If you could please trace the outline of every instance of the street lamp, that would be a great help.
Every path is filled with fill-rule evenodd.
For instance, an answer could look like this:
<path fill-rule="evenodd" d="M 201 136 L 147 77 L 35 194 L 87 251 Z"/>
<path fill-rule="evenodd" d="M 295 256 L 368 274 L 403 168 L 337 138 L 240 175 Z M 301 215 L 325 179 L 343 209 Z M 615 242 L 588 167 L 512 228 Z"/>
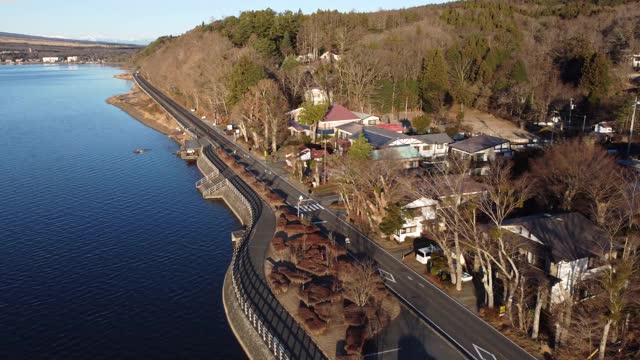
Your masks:
<path fill-rule="evenodd" d="M 637 106 L 640 102 L 638 101 L 638 97 L 636 96 L 634 103 L 634 105 L 629 132 L 628 142 L 627 151 L 627 157 L 630 157 L 631 146 L 631 142 L 633 131 L 635 119 L 636 110 Z"/>
<path fill-rule="evenodd" d="M 569 121 L 569 126 L 573 125 L 572 124 L 572 110 L 573 110 L 575 105 L 573 103 L 574 98 L 571 98 L 570 100 L 570 104 Z"/>
<path fill-rule="evenodd" d="M 301 202 L 305 199 L 304 198 L 301 194 L 298 199 L 297 208 L 297 215 L 299 219 L 300 217 L 300 206 Z"/>

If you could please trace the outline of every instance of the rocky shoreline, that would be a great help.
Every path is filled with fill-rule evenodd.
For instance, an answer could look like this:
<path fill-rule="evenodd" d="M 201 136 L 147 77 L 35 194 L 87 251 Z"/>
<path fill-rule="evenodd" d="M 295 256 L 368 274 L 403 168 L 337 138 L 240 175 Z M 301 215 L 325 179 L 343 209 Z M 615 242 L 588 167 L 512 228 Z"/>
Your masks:
<path fill-rule="evenodd" d="M 175 120 L 169 116 L 151 99 L 136 85 L 134 84 L 129 93 L 113 96 L 107 99 L 107 103 L 115 106 L 124 111 L 143 124 L 166 135 L 171 135 L 175 133 L 179 126 Z M 115 78 L 123 80 L 132 80 L 132 75 L 129 73 L 114 75 Z"/>

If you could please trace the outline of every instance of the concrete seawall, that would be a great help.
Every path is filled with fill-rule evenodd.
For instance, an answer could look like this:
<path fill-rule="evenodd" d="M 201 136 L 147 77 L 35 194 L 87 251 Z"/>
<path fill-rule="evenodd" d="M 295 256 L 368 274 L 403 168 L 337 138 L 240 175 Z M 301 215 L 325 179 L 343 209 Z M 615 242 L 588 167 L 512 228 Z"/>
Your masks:
<path fill-rule="evenodd" d="M 204 176 L 214 182 L 217 181 L 221 183 L 218 190 L 207 192 L 203 190 L 203 197 L 207 199 L 214 199 L 223 200 L 243 225 L 248 226 L 251 220 L 251 210 L 244 202 L 241 195 L 238 192 L 224 177 L 218 170 L 209 160 L 206 156 L 203 155 L 198 158 L 197 163 L 198 168 Z"/>

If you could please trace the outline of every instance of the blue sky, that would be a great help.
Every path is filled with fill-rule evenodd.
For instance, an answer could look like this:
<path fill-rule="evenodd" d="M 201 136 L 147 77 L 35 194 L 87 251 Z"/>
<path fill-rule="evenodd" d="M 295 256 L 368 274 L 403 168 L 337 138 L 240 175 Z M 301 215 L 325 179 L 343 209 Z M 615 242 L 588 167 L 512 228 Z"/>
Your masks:
<path fill-rule="evenodd" d="M 154 39 L 162 35 L 183 33 L 203 21 L 207 22 L 212 19 L 218 19 L 231 15 L 237 15 L 240 11 L 262 9 L 269 7 L 277 11 L 301 9 L 305 13 L 312 12 L 319 8 L 326 9 L 369 11 L 417 6 L 440 1 L 428 0 L 321 0 L 292 1 L 276 0 L 267 1 L 245 0 L 210 1 L 202 0 L 153 1 L 149 0 L 108 0 L 104 1 L 82 0 L 0 0 L 0 31 L 45 36 L 56 36 L 80 39 L 140 41 Z"/>

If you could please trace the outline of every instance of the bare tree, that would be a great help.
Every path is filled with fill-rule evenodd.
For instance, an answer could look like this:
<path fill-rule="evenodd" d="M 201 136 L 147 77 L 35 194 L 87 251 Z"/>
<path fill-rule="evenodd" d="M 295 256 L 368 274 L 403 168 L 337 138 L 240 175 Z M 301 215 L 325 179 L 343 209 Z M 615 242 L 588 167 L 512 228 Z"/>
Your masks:
<path fill-rule="evenodd" d="M 362 307 L 368 304 L 375 290 L 380 279 L 375 266 L 372 261 L 366 259 L 366 261 L 354 263 L 350 273 L 345 275 L 346 277 L 343 281 L 342 286 L 346 297 L 354 302 L 357 306 Z"/>
<path fill-rule="evenodd" d="M 356 49 L 344 55 L 343 59 L 337 64 L 338 74 L 343 94 L 353 107 L 363 111 L 367 102 L 375 87 L 376 81 L 380 79 L 381 73 L 379 66 L 379 59 L 370 55 L 365 49 Z"/>
<path fill-rule="evenodd" d="M 362 160 L 345 157 L 333 168 L 334 175 L 338 182 L 340 192 L 345 204 L 348 216 L 356 221 L 359 225 L 374 229 L 380 224 L 387 214 L 387 209 L 401 200 L 408 191 L 409 181 L 405 175 L 400 162 L 386 159 L 376 160 Z"/>
<path fill-rule="evenodd" d="M 439 201 L 436 218 L 432 233 L 434 239 L 442 249 L 448 265 L 451 276 L 451 282 L 456 285 L 456 291 L 462 291 L 461 277 L 463 272 L 462 268 L 463 250 L 462 233 L 469 228 L 464 225 L 475 220 L 464 208 L 463 204 L 471 182 L 469 174 L 470 163 L 462 159 L 452 158 L 447 169 L 437 172 L 427 174 L 422 182 L 423 188 L 418 191 L 418 196 Z"/>
<path fill-rule="evenodd" d="M 518 244 L 513 243 L 518 237 L 505 237 L 502 228 L 503 223 L 507 216 L 517 209 L 523 206 L 525 201 L 531 197 L 532 184 L 529 178 L 524 177 L 517 179 L 512 179 L 512 165 L 506 160 L 499 158 L 491 163 L 489 173 L 484 178 L 485 194 L 478 203 L 479 210 L 487 216 L 495 228 L 495 234 L 492 238 L 496 241 L 497 255 L 486 254 L 493 258 L 495 264 L 502 273 L 508 284 L 505 290 L 506 307 L 509 318 L 513 321 L 512 308 L 515 293 L 520 285 L 521 279 Z"/>

